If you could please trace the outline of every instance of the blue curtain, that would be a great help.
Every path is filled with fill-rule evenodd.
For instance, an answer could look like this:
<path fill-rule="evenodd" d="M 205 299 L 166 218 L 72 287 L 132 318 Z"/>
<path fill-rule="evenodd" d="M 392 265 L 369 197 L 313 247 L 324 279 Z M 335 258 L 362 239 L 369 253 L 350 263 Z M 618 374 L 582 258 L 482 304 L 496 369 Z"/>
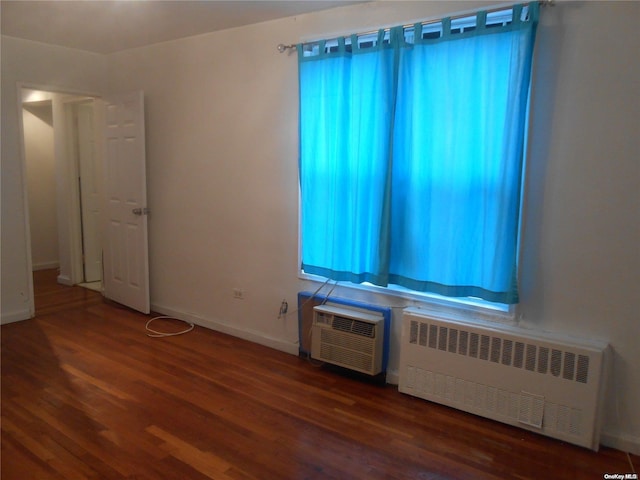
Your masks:
<path fill-rule="evenodd" d="M 302 270 L 332 279 L 385 286 L 393 284 L 449 296 L 471 296 L 502 303 L 517 303 L 517 259 L 520 199 L 523 170 L 530 75 L 538 9 L 536 2 L 526 8 L 515 6 L 509 18 L 498 23 L 487 22 L 487 12 L 479 12 L 471 25 L 453 28 L 451 19 L 444 19 L 436 29 L 417 24 L 411 29 L 398 27 L 371 38 L 354 36 L 298 46 L 300 93 L 300 167 Z"/>

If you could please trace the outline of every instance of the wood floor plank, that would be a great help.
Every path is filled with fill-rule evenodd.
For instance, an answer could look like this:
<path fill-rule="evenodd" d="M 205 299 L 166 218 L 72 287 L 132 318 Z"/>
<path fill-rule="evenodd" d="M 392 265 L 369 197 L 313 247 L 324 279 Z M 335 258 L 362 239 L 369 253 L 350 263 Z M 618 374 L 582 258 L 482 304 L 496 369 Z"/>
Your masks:
<path fill-rule="evenodd" d="M 66 480 L 66 478 L 57 473 L 45 462 L 35 456 L 28 448 L 18 442 L 9 434 L 2 430 L 2 443 L 1 450 L 2 460 L 2 467 L 0 472 L 3 478 L 16 479 L 29 478 L 41 480 Z"/>
<path fill-rule="evenodd" d="M 201 473 L 214 480 L 227 480 L 230 478 L 225 474 L 231 469 L 232 465 L 221 458 L 210 452 L 204 451 L 160 428 L 155 425 L 151 425 L 145 430 L 149 433 L 163 440 L 162 449 L 167 451 L 171 455 L 187 464 Z"/>
<path fill-rule="evenodd" d="M 606 448 L 594 452 L 399 393 L 396 387 L 358 381 L 316 366 L 303 359 L 199 327 L 185 335 L 159 339 L 146 336 L 144 326 L 149 317 L 103 300 L 98 292 L 55 284 L 56 271 L 43 271 L 35 275 L 36 318 L 2 326 L 1 445 L 1 474 L 3 480 L 58 479 L 199 480 L 215 478 L 242 480 L 407 479 L 458 480 L 603 478 L 604 473 L 631 473 L 630 459 L 639 468 L 639 457 Z"/>

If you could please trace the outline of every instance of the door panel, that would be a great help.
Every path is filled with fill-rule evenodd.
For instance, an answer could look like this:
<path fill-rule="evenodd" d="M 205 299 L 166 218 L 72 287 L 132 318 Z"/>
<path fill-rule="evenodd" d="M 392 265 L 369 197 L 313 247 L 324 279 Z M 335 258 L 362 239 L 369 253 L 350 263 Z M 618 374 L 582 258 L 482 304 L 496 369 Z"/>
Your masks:
<path fill-rule="evenodd" d="M 105 202 L 106 238 L 104 252 L 104 291 L 106 297 L 142 312 L 150 313 L 148 266 L 146 182 L 144 120 L 144 104 L 142 91 L 133 93 L 109 96 L 105 98 L 105 180 L 106 189 Z"/>
<path fill-rule="evenodd" d="M 100 238 L 100 228 L 101 186 L 100 169 L 96 157 L 93 122 L 93 102 L 77 104 L 77 132 L 81 193 L 82 236 L 84 260 L 84 282 L 93 282 L 101 280 L 102 272 L 102 252 Z"/>

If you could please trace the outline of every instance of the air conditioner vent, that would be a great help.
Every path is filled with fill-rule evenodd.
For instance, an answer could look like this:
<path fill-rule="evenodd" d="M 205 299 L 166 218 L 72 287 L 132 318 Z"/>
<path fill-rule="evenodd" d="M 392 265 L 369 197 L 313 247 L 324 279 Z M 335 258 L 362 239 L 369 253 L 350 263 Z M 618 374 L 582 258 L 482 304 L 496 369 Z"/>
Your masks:
<path fill-rule="evenodd" d="M 384 325 L 383 315 L 362 312 L 358 310 L 324 305 L 314 307 L 314 318 L 311 333 L 311 354 L 313 358 L 371 375 L 376 375 L 382 371 L 382 357 Z"/>
<path fill-rule="evenodd" d="M 352 330 L 355 334 L 372 338 L 375 336 L 375 325 L 370 323 L 358 321 L 354 321 Z"/>
<path fill-rule="evenodd" d="M 375 334 L 375 328 L 374 324 L 338 316 L 333 316 L 332 328 L 339 331 L 350 332 L 355 334 L 372 338 Z"/>
<path fill-rule="evenodd" d="M 352 325 L 353 321 L 347 318 L 338 316 L 333 316 L 332 324 L 332 328 L 335 330 L 350 332 L 352 329 Z"/>

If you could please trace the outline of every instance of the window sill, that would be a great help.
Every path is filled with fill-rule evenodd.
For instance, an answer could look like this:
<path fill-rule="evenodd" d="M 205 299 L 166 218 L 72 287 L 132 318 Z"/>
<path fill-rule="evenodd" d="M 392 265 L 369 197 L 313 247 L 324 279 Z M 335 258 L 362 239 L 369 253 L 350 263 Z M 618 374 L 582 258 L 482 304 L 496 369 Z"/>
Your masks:
<path fill-rule="evenodd" d="M 515 325 L 517 306 L 513 305 L 496 304 L 479 299 L 465 297 L 461 298 L 446 297 L 428 293 L 413 291 L 400 286 L 392 285 L 388 287 L 382 287 L 370 284 L 355 284 L 348 282 L 338 282 L 338 286 L 342 289 L 360 291 L 411 302 L 405 305 L 418 308 L 427 312 L 431 312 L 439 317 L 444 317 L 464 320 Z M 320 276 L 299 272 L 299 279 L 322 283 L 326 283 L 328 279 Z"/>

